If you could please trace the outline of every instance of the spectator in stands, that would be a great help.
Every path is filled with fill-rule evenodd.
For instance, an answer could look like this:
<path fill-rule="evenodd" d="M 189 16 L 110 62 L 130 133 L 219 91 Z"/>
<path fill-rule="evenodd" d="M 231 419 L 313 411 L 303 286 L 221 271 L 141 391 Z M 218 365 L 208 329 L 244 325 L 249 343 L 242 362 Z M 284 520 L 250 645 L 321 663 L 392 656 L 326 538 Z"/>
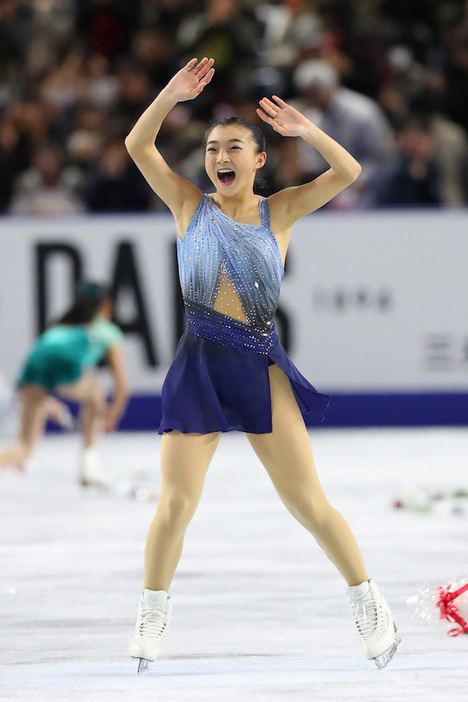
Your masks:
<path fill-rule="evenodd" d="M 408 45 L 400 44 L 389 49 L 388 58 L 392 73 L 392 79 L 383 86 L 380 92 L 380 102 L 395 130 L 399 131 L 401 125 L 413 114 L 423 112 L 430 117 L 430 128 L 434 137 L 435 144 L 434 157 L 440 166 L 441 189 L 443 204 L 448 207 L 460 207 L 468 201 L 468 194 L 466 178 L 468 171 L 468 143 L 465 131 L 445 114 L 444 104 L 446 85 L 446 81 L 440 66 L 437 52 L 433 52 L 425 64 L 416 59 L 415 51 Z"/>
<path fill-rule="evenodd" d="M 300 63 L 308 59 L 316 56 L 317 49 L 322 33 L 322 25 L 316 13 L 311 10 L 309 0 L 283 0 L 277 5 L 267 2 L 262 3 L 258 11 L 259 16 L 264 24 L 264 30 L 262 42 L 262 63 L 270 68 L 274 67 L 286 72 L 287 74 Z"/>
<path fill-rule="evenodd" d="M 120 67 L 118 72 L 119 84 L 117 100 L 112 112 L 112 117 L 115 123 L 116 130 L 125 133 L 127 127 L 134 124 L 143 110 L 146 108 L 150 99 L 151 82 L 146 71 L 135 63 L 125 62 Z"/>
<path fill-rule="evenodd" d="M 42 103 L 54 105 L 61 110 L 72 108 L 75 103 L 79 100 L 83 90 L 83 77 L 85 58 L 81 48 L 72 47 L 68 52 L 64 53 L 62 61 L 58 65 L 54 66 L 48 71 L 44 72 L 42 79 L 37 81 L 37 87 Z"/>
<path fill-rule="evenodd" d="M 350 0 L 317 0 L 316 5 L 317 14 L 323 26 L 323 32 L 319 45 L 319 56 L 335 67 L 344 86 L 378 100 L 380 87 L 390 79 L 390 73 L 388 62 L 388 41 L 392 37 L 391 30 L 380 14 L 381 2 L 362 3 L 359 13 L 357 3 Z"/>
<path fill-rule="evenodd" d="M 447 207 L 459 207 L 468 204 L 468 139 L 465 131 L 457 124 L 448 119 L 445 115 L 436 111 L 431 117 L 430 124 L 435 143 L 435 158 L 440 169 L 442 204 Z"/>
<path fill-rule="evenodd" d="M 455 122 L 461 125 L 466 132 L 468 128 L 468 112 L 467 108 L 468 100 L 468 3 L 465 2 L 463 12 L 454 12 L 446 21 L 441 28 L 443 46 L 445 50 L 441 59 L 440 68 L 444 83 L 443 90 L 444 106 L 446 114 Z"/>
<path fill-rule="evenodd" d="M 442 203 L 441 180 L 440 167 L 435 158 L 435 139 L 428 120 L 424 118 L 410 117 L 401 129 L 397 137 L 398 153 L 390 163 L 385 167 L 376 180 L 375 191 L 375 203 L 377 207 L 439 207 Z"/>
<path fill-rule="evenodd" d="M 199 104 L 212 103 L 213 95 L 215 103 L 227 103 L 232 105 L 233 101 L 249 96 L 255 85 L 253 68 L 256 62 L 255 47 L 261 35 L 261 24 L 254 12 L 250 10 L 239 0 L 206 0 L 204 11 L 192 14 L 183 21 L 178 32 L 178 45 L 185 61 L 195 56 L 210 56 L 214 58 L 217 67 L 215 76 L 209 90 Z"/>
<path fill-rule="evenodd" d="M 60 116 L 60 108 L 52 103 L 48 103 L 28 96 L 27 97 L 14 100 L 9 103 L 5 111 L 5 118 L 13 123 L 21 137 L 27 145 L 31 152 L 35 150 L 47 141 L 52 141 L 56 135 L 54 132 L 57 121 Z"/>
<path fill-rule="evenodd" d="M 192 0 L 140 0 L 140 11 L 138 25 L 141 29 L 150 27 L 156 28 L 165 35 L 169 37 L 175 48 L 175 39 L 179 27 L 183 20 L 199 6 L 203 4 L 200 0 L 197 3 Z"/>
<path fill-rule="evenodd" d="M 71 168 L 65 168 L 61 153 L 56 146 L 47 145 L 39 148 L 35 156 L 32 168 L 25 172 L 17 185 L 15 195 L 11 204 L 10 212 L 15 215 L 42 216 L 56 216 L 76 214 L 82 212 L 84 207 L 77 193 L 79 183 L 75 170 Z"/>
<path fill-rule="evenodd" d="M 89 179 L 89 184 L 86 194 L 88 209 L 92 212 L 131 212 L 148 210 L 151 198 L 151 190 L 143 180 L 138 177 L 138 172 L 128 156 L 122 137 L 118 136 L 110 140 L 97 164 L 95 171 Z"/>
<path fill-rule="evenodd" d="M 43 101 L 59 105 L 66 109 L 73 108 L 79 101 L 103 107 L 109 107 L 115 103 L 119 89 L 119 83 L 117 77 L 113 74 L 111 62 L 103 55 L 96 53 L 85 53 L 81 47 L 74 47 L 65 55 L 59 66 L 47 73 L 40 83 L 40 93 Z"/>
<path fill-rule="evenodd" d="M 151 80 L 152 86 L 158 90 L 163 88 L 173 75 L 174 71 L 178 69 L 178 64 L 175 55 L 175 48 L 173 38 L 169 33 L 165 32 L 158 28 L 144 28 L 137 32 L 133 38 L 132 47 L 132 56 L 136 63 L 143 68 Z"/>
<path fill-rule="evenodd" d="M 301 103 L 299 109 L 310 119 L 334 139 L 344 146 L 362 165 L 362 173 L 355 185 L 347 189 L 346 195 L 334 199 L 335 209 L 365 206 L 369 203 L 370 186 L 375 175 L 392 153 L 393 147 L 393 139 L 390 126 L 383 112 L 377 103 L 365 96 L 340 86 L 337 71 L 325 61 L 312 59 L 299 66 L 294 73 L 294 81 L 300 95 Z M 302 166 L 308 178 L 323 172 L 328 165 L 316 150 L 306 145 L 302 150 Z"/>
<path fill-rule="evenodd" d="M 128 52 L 132 34 L 138 21 L 139 9 L 139 2 L 128 2 L 128 0 L 100 0 L 96 1 L 90 0 L 75 1 L 77 16 L 77 28 L 85 40 L 89 50 L 103 55 L 112 60 Z"/>
<path fill-rule="evenodd" d="M 19 76 L 23 68 L 27 51 L 32 35 L 33 8 L 25 3 L 17 0 L 4 0 L 0 4 L 0 80 L 3 90 L 10 88 L 8 84 L 13 76 Z"/>
<path fill-rule="evenodd" d="M 275 191 L 288 187 L 300 185 L 305 183 L 304 172 L 300 165 L 300 146 L 302 146 L 296 138 L 284 139 L 277 146 L 276 155 L 277 167 L 275 170 L 274 179 Z"/>
<path fill-rule="evenodd" d="M 10 121 L 5 119 L 0 121 L 0 213 L 4 213 L 8 210 L 13 193 L 15 180 L 19 173 L 28 167 L 29 163 L 29 150 L 14 124 Z"/>
<path fill-rule="evenodd" d="M 446 3 L 435 0 L 378 0 L 137 0 L 50 0 L 44 1 L 0 0 L 0 125 L 0 210 L 10 207 L 15 180 L 30 167 L 32 154 L 49 142 L 65 149 L 66 160 L 84 179 L 91 164 L 97 163 L 111 134 L 128 132 L 151 98 L 183 62 L 195 56 L 214 55 L 218 69 L 213 80 L 195 105 L 178 105 L 161 135 L 160 148 L 181 174 L 204 188 L 200 156 L 194 147 L 209 122 L 245 105 L 247 112 L 264 95 L 280 94 L 291 100 L 298 96 L 296 78 L 311 72 L 309 59 L 320 59 L 335 70 L 335 76 L 315 81 L 326 85 L 300 88 L 301 107 L 353 153 L 364 165 L 362 176 L 332 203 L 335 208 L 365 207 L 369 199 L 368 183 L 393 156 L 393 132 L 416 111 L 431 114 L 430 126 L 436 143 L 434 157 L 440 168 L 442 203 L 446 206 L 460 206 L 468 203 L 468 3 L 464 0 L 452 0 Z M 280 140 L 269 140 L 268 188 L 261 192 L 266 196 L 282 185 L 278 162 L 288 158 Z M 301 151 L 301 168 L 285 169 L 286 181 L 303 182 L 325 167 L 311 149 Z M 90 128 L 82 125 L 82 113 L 91 115 L 94 108 L 105 116 Z M 161 201 L 152 199 L 151 209 L 164 207 Z"/>
<path fill-rule="evenodd" d="M 30 5 L 31 16 L 30 39 L 26 45 L 27 51 L 26 66 L 35 76 L 52 69 L 61 62 L 65 50 L 74 39 L 75 27 L 75 0 L 48 0 L 44 2 L 20 3 L 24 6 Z"/>
<path fill-rule="evenodd" d="M 69 137 L 66 140 L 67 153 L 73 162 L 82 172 L 84 178 L 91 165 L 97 161 L 103 150 L 106 140 L 106 133 L 109 127 L 109 112 L 102 107 L 87 103 L 82 103 L 77 105 L 74 116 L 73 125 L 71 128 Z"/>

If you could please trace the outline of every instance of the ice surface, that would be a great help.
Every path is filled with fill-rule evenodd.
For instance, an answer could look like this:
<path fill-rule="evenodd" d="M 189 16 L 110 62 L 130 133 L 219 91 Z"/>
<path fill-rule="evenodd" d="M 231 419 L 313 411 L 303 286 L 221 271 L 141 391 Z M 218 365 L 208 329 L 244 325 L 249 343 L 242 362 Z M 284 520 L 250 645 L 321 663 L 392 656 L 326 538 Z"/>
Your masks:
<path fill-rule="evenodd" d="M 114 700 L 199 702 L 379 701 L 440 702 L 468 699 L 468 636 L 447 637 L 445 624 L 435 617 L 424 625 L 415 619 L 404 599 L 425 582 L 437 586 L 468 572 L 467 535 L 468 516 L 420 514 L 394 510 L 390 502 L 412 483 L 435 489 L 468 487 L 468 430 L 322 430 L 310 432 L 319 474 L 331 502 L 344 514 L 358 538 L 370 574 L 379 583 L 391 605 L 403 641 L 388 668 L 379 672 L 373 663 L 362 659 L 344 593 L 345 584 L 310 536 L 285 510 L 244 436 L 236 434 L 224 436 L 208 474 L 204 497 L 186 536 L 184 554 L 172 586 L 173 624 L 163 655 L 145 676 L 136 676 L 136 663 L 126 657 L 127 641 L 133 627 L 140 593 L 144 539 L 155 505 L 116 494 L 104 496 L 82 491 L 74 481 L 79 439 L 73 436 L 46 437 L 27 476 L 0 474 L 0 656 L 0 700 L 109 702 Z M 159 438 L 151 435 L 121 434 L 103 439 L 100 454 L 117 479 L 158 490 Z"/>

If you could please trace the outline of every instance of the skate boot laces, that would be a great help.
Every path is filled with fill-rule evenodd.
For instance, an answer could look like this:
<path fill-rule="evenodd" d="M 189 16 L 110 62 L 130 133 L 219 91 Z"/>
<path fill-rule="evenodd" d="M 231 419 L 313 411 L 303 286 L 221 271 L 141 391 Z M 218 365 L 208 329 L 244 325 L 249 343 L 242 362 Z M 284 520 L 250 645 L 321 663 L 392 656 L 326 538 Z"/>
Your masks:
<path fill-rule="evenodd" d="M 153 640 L 155 643 L 164 638 L 167 632 L 168 624 L 168 620 L 167 616 L 168 612 L 168 608 L 167 604 L 162 608 L 156 608 L 152 607 L 143 600 L 141 607 L 141 619 L 138 626 L 138 632 L 141 637 L 146 640 Z"/>
<path fill-rule="evenodd" d="M 350 601 L 353 617 L 360 636 L 366 643 L 383 635 L 388 626 L 388 615 L 384 608 L 376 602 L 375 598 L 371 589 L 359 600 L 355 602 Z"/>
<path fill-rule="evenodd" d="M 161 592 L 157 592 L 145 590 L 141 597 L 135 628 L 128 645 L 128 653 L 130 657 L 139 659 L 138 674 L 144 673 L 148 668 L 148 664 L 155 661 L 163 647 L 169 631 L 171 620 L 171 599 L 166 593 L 166 600 L 163 602 Z"/>

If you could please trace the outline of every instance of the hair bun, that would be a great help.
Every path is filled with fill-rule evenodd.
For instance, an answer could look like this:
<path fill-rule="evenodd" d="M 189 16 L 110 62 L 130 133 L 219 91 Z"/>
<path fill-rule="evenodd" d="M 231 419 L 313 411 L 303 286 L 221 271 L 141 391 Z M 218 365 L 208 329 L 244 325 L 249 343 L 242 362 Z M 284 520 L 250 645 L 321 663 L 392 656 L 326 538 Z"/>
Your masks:
<path fill-rule="evenodd" d="M 94 282 L 88 281 L 81 281 L 76 288 L 76 292 L 77 296 L 85 297 L 94 301 L 102 301 L 109 297 L 109 290 L 104 286 L 100 284 Z"/>

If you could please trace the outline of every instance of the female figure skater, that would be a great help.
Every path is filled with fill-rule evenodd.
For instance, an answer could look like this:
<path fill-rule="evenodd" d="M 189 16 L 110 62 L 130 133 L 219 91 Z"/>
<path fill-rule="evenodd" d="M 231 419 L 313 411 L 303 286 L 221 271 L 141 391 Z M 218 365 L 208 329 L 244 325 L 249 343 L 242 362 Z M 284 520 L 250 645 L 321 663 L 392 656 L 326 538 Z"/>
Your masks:
<path fill-rule="evenodd" d="M 202 195 L 199 189 L 171 170 L 155 147 L 155 139 L 165 116 L 178 102 L 197 98 L 214 74 L 213 59 L 192 60 L 176 74 L 140 118 L 126 139 L 127 149 L 149 184 L 171 209 L 177 225 L 179 270 L 188 324 L 163 387 L 163 402 L 161 459 L 162 485 L 157 512 L 149 530 L 145 553 L 144 586 L 135 629 L 129 644 L 129 656 L 139 659 L 139 673 L 157 658 L 168 632 L 171 615 L 169 588 L 182 551 L 184 534 L 198 504 L 208 467 L 222 432 L 235 429 L 244 431 L 288 510 L 312 534 L 349 585 L 347 591 L 365 656 L 383 667 L 393 655 L 398 643 L 391 611 L 379 589 L 368 576 L 357 544 L 344 518 L 327 502 L 316 473 L 308 436 L 301 412 L 322 417 L 329 399 L 317 392 L 294 366 L 277 340 L 274 318 L 292 225 L 298 219 L 322 206 L 357 178 L 361 167 L 349 153 L 279 97 L 261 99 L 258 115 L 282 136 L 301 137 L 319 150 L 331 168 L 312 182 L 283 190 L 266 199 L 253 194 L 254 177 L 266 160 L 263 134 L 254 124 L 233 117 L 213 125 L 206 134 L 205 168 L 215 189 L 212 195 Z"/>
<path fill-rule="evenodd" d="M 0 452 L 0 468 L 11 466 L 21 469 L 25 461 L 32 453 L 43 432 L 46 418 L 51 415 L 57 420 L 63 405 L 49 395 L 53 393 L 81 404 L 81 427 L 84 445 L 79 465 L 79 482 L 84 486 L 90 485 L 107 486 L 107 477 L 101 465 L 96 449 L 97 440 L 101 431 L 113 431 L 118 424 L 127 403 L 127 386 L 122 347 L 123 336 L 121 330 L 110 321 L 114 304 L 107 288 L 92 282 L 81 282 L 78 286 L 75 298 L 71 306 L 58 322 L 40 336 L 27 358 L 16 384 L 19 389 L 21 412 L 20 434 L 17 442 Z M 90 371 L 91 367 L 105 357 L 107 358 L 113 376 L 115 388 L 112 402 L 107 408 L 104 395 L 100 385 Z"/>

